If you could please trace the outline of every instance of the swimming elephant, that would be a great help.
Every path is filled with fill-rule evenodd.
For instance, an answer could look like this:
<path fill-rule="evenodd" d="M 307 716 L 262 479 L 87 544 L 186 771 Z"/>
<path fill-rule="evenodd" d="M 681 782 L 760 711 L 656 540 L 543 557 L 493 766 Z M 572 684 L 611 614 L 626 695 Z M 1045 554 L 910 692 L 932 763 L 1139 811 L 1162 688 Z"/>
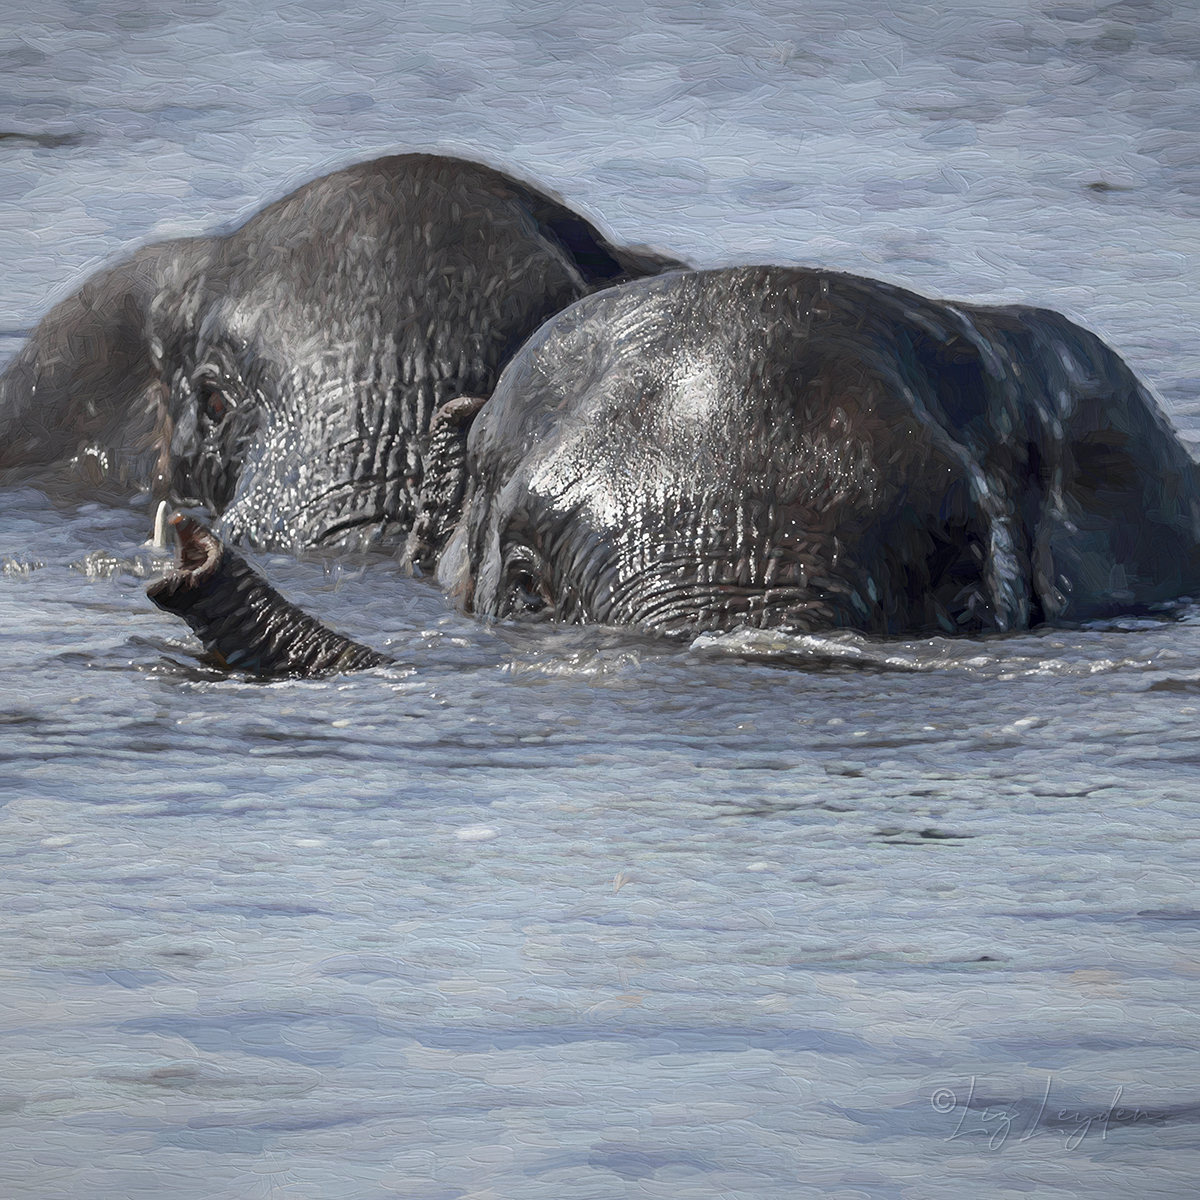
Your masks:
<path fill-rule="evenodd" d="M 1154 609 L 1200 587 L 1200 485 L 1196 465 L 1129 368 L 1100 339 L 1053 312 L 1027 307 L 987 308 L 933 301 L 883 283 L 818 270 L 754 267 L 668 274 L 624 284 L 587 297 L 548 320 L 509 362 L 489 400 L 448 404 L 446 430 L 436 430 L 409 552 L 469 610 L 483 616 L 631 626 L 672 635 L 750 626 L 801 632 L 851 628 L 874 634 L 981 633 Z M 181 567 L 150 590 L 159 605 L 184 616 L 221 662 L 260 671 L 331 669 L 380 661 L 287 605 L 231 550 L 196 523 L 183 521 Z M 419 533 L 423 521 L 449 532 L 441 552 Z"/>
<path fill-rule="evenodd" d="M 443 404 L 462 395 L 488 396 L 504 363 L 546 318 L 594 290 L 681 264 L 612 245 L 585 220 L 557 200 L 484 165 L 413 153 L 366 162 L 310 182 L 225 235 L 153 244 L 95 277 L 48 314 L 0 380 L 0 484 L 33 479 L 50 490 L 88 496 L 141 489 L 186 506 L 205 506 L 225 537 L 265 549 L 366 545 L 406 537 L 415 519 L 431 419 Z"/>

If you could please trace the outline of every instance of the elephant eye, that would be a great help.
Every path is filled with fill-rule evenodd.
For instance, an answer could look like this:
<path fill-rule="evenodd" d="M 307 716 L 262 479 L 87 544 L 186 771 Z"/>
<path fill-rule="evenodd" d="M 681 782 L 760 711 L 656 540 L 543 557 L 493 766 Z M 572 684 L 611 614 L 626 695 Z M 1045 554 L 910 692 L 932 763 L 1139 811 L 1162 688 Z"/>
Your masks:
<path fill-rule="evenodd" d="M 521 572 L 512 584 L 511 594 L 515 603 L 513 608 L 519 608 L 529 612 L 540 612 L 546 607 L 547 601 L 541 590 L 540 582 L 532 575 L 527 572 Z"/>
<path fill-rule="evenodd" d="M 198 389 L 198 397 L 201 410 L 213 424 L 218 424 L 223 421 L 231 407 L 223 391 L 209 384 L 201 384 Z"/>
<path fill-rule="evenodd" d="M 544 614 L 553 611 L 553 596 L 540 563 L 531 551 L 521 547 L 510 554 L 505 565 L 505 615 L 519 616 L 523 615 Z"/>

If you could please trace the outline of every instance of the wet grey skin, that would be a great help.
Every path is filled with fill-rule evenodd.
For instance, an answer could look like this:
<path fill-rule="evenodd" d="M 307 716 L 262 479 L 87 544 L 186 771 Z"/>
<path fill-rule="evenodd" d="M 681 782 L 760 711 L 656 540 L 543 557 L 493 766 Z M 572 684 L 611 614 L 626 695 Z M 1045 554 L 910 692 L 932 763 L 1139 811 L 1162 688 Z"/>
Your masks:
<path fill-rule="evenodd" d="M 315 180 L 223 235 L 156 244 L 94 277 L 45 317 L 0 381 L 0 484 L 32 481 L 52 492 L 91 500 L 143 490 L 178 507 L 204 507 L 223 538 L 260 549 L 353 548 L 404 542 L 416 519 L 431 419 L 443 404 L 460 396 L 487 397 L 506 361 L 547 317 L 597 289 L 681 264 L 643 252 L 613 247 L 593 226 L 553 197 L 486 166 L 449 158 L 415 154 L 373 160 Z"/>
<path fill-rule="evenodd" d="M 194 519 L 177 513 L 171 520 L 178 537 L 178 566 L 147 589 L 147 595 L 158 607 L 185 620 L 202 643 L 210 664 L 224 669 L 265 676 L 308 676 L 350 671 L 386 665 L 393 659 L 333 632 L 285 600 L 241 556 Z"/>
<path fill-rule="evenodd" d="M 413 550 L 466 610 L 487 618 L 623 625 L 672 636 L 750 626 L 799 633 L 852 629 L 878 635 L 975 634 L 1166 608 L 1181 595 L 1200 591 L 1200 486 L 1196 466 L 1151 398 L 1116 354 L 1093 335 L 1051 311 L 1029 308 L 988 309 L 929 300 L 883 283 L 815 270 L 759 267 L 665 275 L 591 295 L 548 321 L 508 364 L 490 400 L 458 400 L 435 424 Z M 424 524 L 452 533 L 440 557 L 417 534 Z"/>
<path fill-rule="evenodd" d="M 1000 632 L 1150 609 L 1200 588 L 1200 491 L 1196 465 L 1155 403 L 1117 355 L 1099 339 L 1053 311 L 1022 307 L 993 309 L 933 301 L 884 283 L 816 270 L 756 267 L 663 276 L 589 297 L 549 321 L 517 354 L 469 434 L 470 491 L 458 532 L 443 558 L 442 578 L 476 614 L 499 618 L 521 614 L 685 634 L 747 626 L 803 633 L 848 628 L 879 635 Z"/>

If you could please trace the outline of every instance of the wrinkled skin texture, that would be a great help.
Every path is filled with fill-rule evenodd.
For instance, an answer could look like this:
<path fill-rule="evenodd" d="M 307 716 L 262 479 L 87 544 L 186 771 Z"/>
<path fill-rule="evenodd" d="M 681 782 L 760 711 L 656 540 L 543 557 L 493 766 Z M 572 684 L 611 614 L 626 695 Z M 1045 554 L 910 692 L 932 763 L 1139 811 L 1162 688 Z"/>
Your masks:
<path fill-rule="evenodd" d="M 1132 373 L 1099 339 L 1052 312 L 1027 308 L 987 309 L 934 302 L 881 283 L 813 270 L 745 268 L 663 276 L 590 297 L 549 321 L 511 363 L 469 435 L 469 508 L 444 558 L 441 577 L 476 613 L 500 618 L 523 613 L 689 634 L 746 625 L 806 632 L 848 627 L 876 634 L 1005 631 L 1053 619 L 1076 620 L 1147 608 L 1200 586 L 1200 495 L 1196 466 Z"/>
<path fill-rule="evenodd" d="M 238 554 L 192 518 L 177 514 L 172 520 L 179 542 L 179 563 L 176 569 L 149 586 L 146 594 L 160 608 L 185 620 L 203 645 L 211 664 L 256 675 L 311 675 L 356 670 L 385 665 L 392 660 L 330 630 L 288 602 Z"/>
<path fill-rule="evenodd" d="M 456 400 L 436 427 L 421 521 L 458 524 L 437 565 L 439 579 L 466 608 L 486 616 L 630 625 L 672 635 L 749 626 L 804 632 L 851 628 L 877 634 L 1002 632 L 1050 620 L 1079 620 L 1160 606 L 1200 587 L 1200 482 L 1195 464 L 1132 373 L 1099 339 L 1052 312 L 1028 308 L 986 309 L 930 301 L 886 284 L 824 272 L 766 267 L 665 275 L 592 295 L 548 321 L 509 364 L 490 400 Z M 310 625 L 292 651 L 271 630 L 288 626 L 296 610 L 264 603 L 253 609 L 210 607 L 204 618 L 227 639 L 221 652 L 271 641 L 278 669 L 301 672 L 314 643 L 335 655 L 360 651 Z M 222 558 L 231 579 L 243 568 Z"/>
<path fill-rule="evenodd" d="M 47 316 L 0 382 L 0 483 L 24 479 L 95 495 L 138 488 L 216 513 L 221 554 L 186 549 L 181 571 L 154 598 L 186 607 L 220 662 L 261 673 L 338 669 L 371 661 L 290 607 L 227 546 L 231 541 L 278 549 L 395 543 L 478 615 L 626 625 L 685 635 L 746 625 L 802 632 L 849 628 L 880 634 L 991 632 L 1142 610 L 1200 591 L 1200 490 L 1196 466 L 1142 387 L 1101 340 L 1048 310 L 957 307 L 875 282 L 821 271 L 762 267 L 659 275 L 667 261 L 615 248 L 563 205 L 484 166 L 414 154 L 362 164 L 306 185 L 228 235 L 155 245 L 101 274 Z"/>
<path fill-rule="evenodd" d="M 405 538 L 416 519 L 427 436 L 433 414 L 451 398 L 489 395 L 505 362 L 547 317 L 597 288 L 679 264 L 610 246 L 596 230 L 556 200 L 483 165 L 424 155 L 406 155 L 361 164 L 309 183 L 224 236 L 154 245 L 94 278 L 46 317 L 0 382 L 0 483 L 32 477 L 50 489 L 98 495 L 140 488 L 216 515 L 222 536 L 264 549 L 367 545 Z"/>

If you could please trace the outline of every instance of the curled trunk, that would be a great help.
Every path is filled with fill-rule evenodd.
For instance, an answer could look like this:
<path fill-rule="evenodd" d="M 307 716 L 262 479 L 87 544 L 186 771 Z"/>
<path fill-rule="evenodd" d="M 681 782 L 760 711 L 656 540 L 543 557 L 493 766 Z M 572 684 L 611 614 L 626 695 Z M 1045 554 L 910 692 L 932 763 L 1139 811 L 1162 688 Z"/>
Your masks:
<path fill-rule="evenodd" d="M 364 669 L 389 664 L 393 659 L 335 633 L 287 601 L 241 557 L 196 520 L 177 514 L 172 520 L 180 539 L 180 563 L 176 569 L 147 588 L 147 595 L 159 607 L 186 620 L 218 666 L 259 675 L 311 675 Z"/>

